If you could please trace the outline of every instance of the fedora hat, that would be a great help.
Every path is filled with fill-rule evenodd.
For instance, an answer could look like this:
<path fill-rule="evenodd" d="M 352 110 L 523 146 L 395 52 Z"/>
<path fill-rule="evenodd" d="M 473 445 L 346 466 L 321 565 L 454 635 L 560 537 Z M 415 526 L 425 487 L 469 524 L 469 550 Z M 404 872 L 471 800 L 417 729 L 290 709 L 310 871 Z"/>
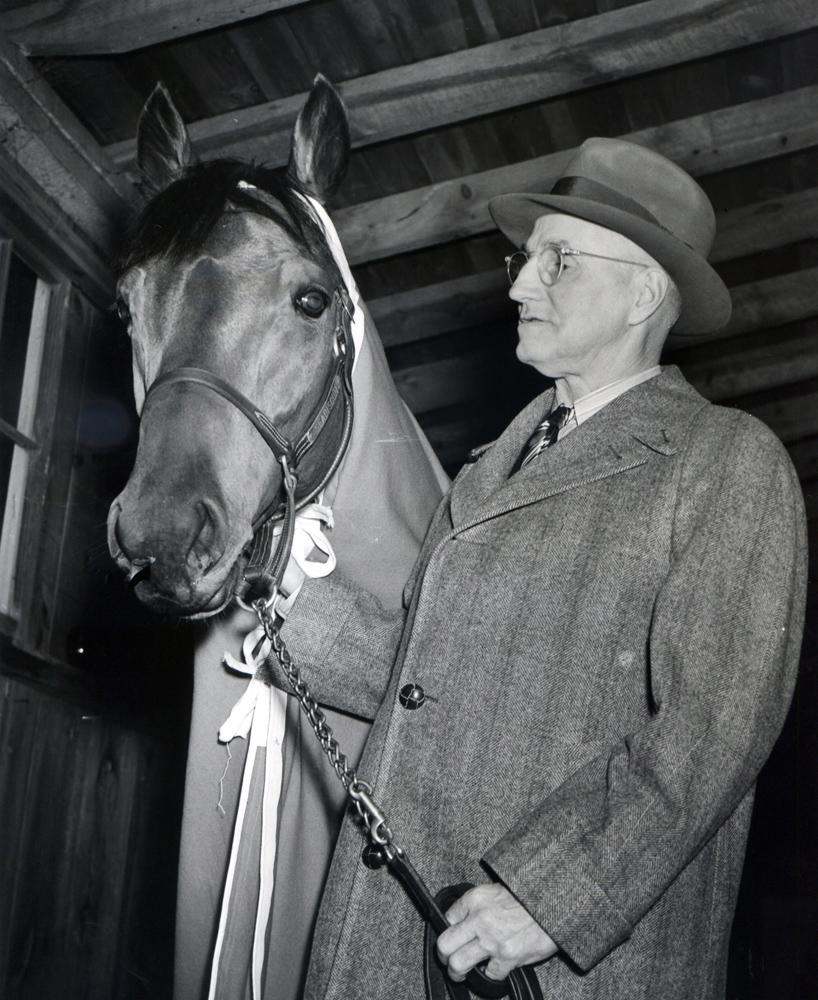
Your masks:
<path fill-rule="evenodd" d="M 706 259 L 716 231 L 713 207 L 703 190 L 684 170 L 662 155 L 633 143 L 619 139 L 589 138 L 578 148 L 549 194 L 524 193 L 504 195 L 491 199 L 488 208 L 497 226 L 518 247 L 525 245 L 539 216 L 556 213 L 574 216 L 618 232 L 640 246 L 666 270 L 678 287 L 682 298 L 682 312 L 672 332 L 693 335 L 714 331 L 725 325 L 732 311 L 728 289 Z"/>

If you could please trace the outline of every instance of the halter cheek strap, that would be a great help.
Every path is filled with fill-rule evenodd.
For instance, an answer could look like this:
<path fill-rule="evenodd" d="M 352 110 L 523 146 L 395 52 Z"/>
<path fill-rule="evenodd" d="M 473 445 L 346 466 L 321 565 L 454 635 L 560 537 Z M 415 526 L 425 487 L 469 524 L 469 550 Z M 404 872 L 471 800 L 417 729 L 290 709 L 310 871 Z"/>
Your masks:
<path fill-rule="evenodd" d="M 201 385 L 219 394 L 243 414 L 255 427 L 281 467 L 284 495 L 283 504 L 275 496 L 255 518 L 252 526 L 254 535 L 244 576 L 252 588 L 263 588 L 269 597 L 274 595 L 280 585 L 291 549 L 296 512 L 309 504 L 324 488 L 340 464 L 350 439 L 353 419 L 353 391 L 351 375 L 355 350 L 350 331 L 354 307 L 346 289 L 340 284 L 334 294 L 335 319 L 334 342 L 335 362 L 319 403 L 302 434 L 294 442 L 286 437 L 266 414 L 243 394 L 221 378 L 206 370 L 194 367 L 180 367 L 158 377 L 150 387 L 146 399 L 158 390 L 176 383 L 192 383 Z M 333 459 L 318 481 L 296 500 L 301 462 L 322 434 L 339 399 L 343 400 L 344 412 L 341 438 Z M 279 520 L 283 524 L 280 534 L 273 528 Z"/>

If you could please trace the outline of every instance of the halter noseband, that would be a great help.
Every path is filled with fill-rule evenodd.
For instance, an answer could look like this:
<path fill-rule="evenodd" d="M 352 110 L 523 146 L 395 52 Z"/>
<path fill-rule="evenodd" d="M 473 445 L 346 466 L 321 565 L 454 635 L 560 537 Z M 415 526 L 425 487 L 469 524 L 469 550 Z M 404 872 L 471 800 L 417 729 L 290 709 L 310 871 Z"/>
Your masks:
<path fill-rule="evenodd" d="M 353 391 L 351 374 L 354 358 L 354 343 L 349 331 L 354 307 L 346 288 L 340 283 L 334 292 L 335 322 L 333 345 L 336 359 L 320 401 L 305 431 L 293 442 L 280 432 L 273 421 L 244 395 L 218 376 L 197 367 L 179 367 L 158 377 L 149 388 L 145 401 L 158 389 L 174 383 L 196 383 L 212 390 L 232 404 L 253 424 L 281 466 L 285 497 L 282 504 L 275 496 L 252 522 L 253 538 L 244 577 L 251 588 L 263 588 L 268 598 L 276 595 L 290 554 L 296 513 L 311 502 L 325 487 L 340 464 L 350 439 L 353 419 Z M 344 416 L 341 439 L 333 459 L 318 483 L 296 502 L 295 495 L 301 462 L 320 436 L 339 398 L 343 398 Z M 284 521 L 276 546 L 274 524 Z"/>

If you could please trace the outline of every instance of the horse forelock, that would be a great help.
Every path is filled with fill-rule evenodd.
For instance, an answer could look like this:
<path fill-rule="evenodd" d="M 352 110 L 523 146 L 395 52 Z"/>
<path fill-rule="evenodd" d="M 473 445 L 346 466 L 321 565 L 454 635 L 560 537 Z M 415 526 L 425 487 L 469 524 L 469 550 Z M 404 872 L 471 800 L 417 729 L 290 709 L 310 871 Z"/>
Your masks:
<path fill-rule="evenodd" d="M 307 258 L 336 273 L 338 269 L 322 226 L 301 194 L 279 172 L 239 161 L 224 159 L 191 166 L 182 176 L 157 195 L 144 207 L 131 228 L 119 269 L 121 274 L 154 259 L 166 259 L 174 263 L 196 256 L 200 252 L 222 216 L 230 210 L 250 211 L 267 217 L 283 230 Z M 258 190 L 248 190 L 247 185 Z"/>

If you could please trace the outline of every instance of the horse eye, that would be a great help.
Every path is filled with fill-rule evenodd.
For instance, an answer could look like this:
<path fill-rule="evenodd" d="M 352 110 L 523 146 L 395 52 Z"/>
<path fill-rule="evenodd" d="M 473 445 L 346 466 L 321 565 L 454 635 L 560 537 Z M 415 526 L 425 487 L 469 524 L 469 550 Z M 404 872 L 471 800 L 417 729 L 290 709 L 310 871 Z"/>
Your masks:
<path fill-rule="evenodd" d="M 116 303 L 116 307 L 120 320 L 126 325 L 130 325 L 131 316 L 129 308 L 127 304 L 122 297 L 117 297 Z"/>
<path fill-rule="evenodd" d="M 296 297 L 296 304 L 303 313 L 310 318 L 319 318 L 329 304 L 329 300 L 324 292 L 317 289 L 309 289 Z"/>

